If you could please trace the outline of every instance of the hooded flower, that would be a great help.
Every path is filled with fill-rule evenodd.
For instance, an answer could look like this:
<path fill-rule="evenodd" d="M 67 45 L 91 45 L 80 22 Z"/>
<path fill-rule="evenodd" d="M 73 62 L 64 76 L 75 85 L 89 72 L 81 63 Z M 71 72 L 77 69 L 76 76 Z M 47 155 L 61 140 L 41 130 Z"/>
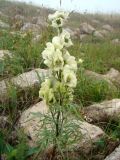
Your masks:
<path fill-rule="evenodd" d="M 64 62 L 62 55 L 62 53 L 58 48 L 54 54 L 53 61 L 54 70 L 57 71 L 63 68 Z"/>
<path fill-rule="evenodd" d="M 44 60 L 44 65 L 45 63 L 48 67 L 52 67 L 52 57 L 54 56 L 55 48 L 53 44 L 49 42 L 45 45 L 47 46 L 43 52 L 42 51 L 42 55 Z"/>
<path fill-rule="evenodd" d="M 67 12 L 61 11 L 57 11 L 53 14 L 49 14 L 48 19 L 51 21 L 57 18 L 61 17 L 63 19 L 67 19 L 69 15 L 69 13 Z"/>
<path fill-rule="evenodd" d="M 68 13 L 61 11 L 57 11 L 53 14 L 50 14 L 48 17 L 48 18 L 52 23 L 52 27 L 57 28 L 59 28 L 63 26 L 64 22 L 68 17 L 69 13 Z"/>
<path fill-rule="evenodd" d="M 82 64 L 83 63 L 83 59 L 80 58 L 78 61 L 79 64 Z"/>
<path fill-rule="evenodd" d="M 63 48 L 63 44 L 60 36 L 55 36 L 54 38 L 53 36 L 52 43 L 56 49 L 62 49 Z"/>
<path fill-rule="evenodd" d="M 77 69 L 77 63 L 74 56 L 71 56 L 68 51 L 66 51 L 63 57 L 64 57 L 65 67 L 65 68 L 69 69 L 73 71 L 76 71 Z"/>
<path fill-rule="evenodd" d="M 66 84 L 68 86 L 72 88 L 76 87 L 77 82 L 76 75 L 73 71 L 70 70 L 65 68 L 63 71 L 63 80 Z"/>
<path fill-rule="evenodd" d="M 70 47 L 72 44 L 73 46 L 73 44 L 70 37 L 70 33 L 64 30 L 63 31 L 61 35 L 61 40 L 65 47 Z"/>
<path fill-rule="evenodd" d="M 51 87 L 51 80 L 50 79 L 46 79 L 41 85 L 41 87 L 39 93 L 39 97 L 44 99 L 47 104 L 51 103 L 52 101 L 52 103 L 56 101 L 55 100 L 53 89 Z"/>
<path fill-rule="evenodd" d="M 60 17 L 58 18 L 57 18 L 52 21 L 52 27 L 57 28 L 59 28 L 63 26 L 64 22 L 62 18 Z"/>

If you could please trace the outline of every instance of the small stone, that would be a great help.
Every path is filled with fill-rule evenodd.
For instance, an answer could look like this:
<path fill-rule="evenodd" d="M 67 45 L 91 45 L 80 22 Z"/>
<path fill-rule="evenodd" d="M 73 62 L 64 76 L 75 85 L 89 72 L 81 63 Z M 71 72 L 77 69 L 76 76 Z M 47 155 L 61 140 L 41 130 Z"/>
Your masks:
<path fill-rule="evenodd" d="M 0 101 L 3 102 L 7 99 L 7 86 L 5 81 L 3 80 L 1 81 L 0 82 Z"/>
<path fill-rule="evenodd" d="M 108 84 L 110 88 L 116 89 L 116 88 L 113 84 L 106 76 L 107 75 L 103 75 L 89 70 L 85 70 L 85 73 L 84 71 L 85 76 L 86 76 L 94 80 L 102 81 L 106 81 Z"/>
<path fill-rule="evenodd" d="M 83 34 L 92 34 L 95 30 L 95 28 L 89 24 L 87 23 L 82 23 L 80 26 L 80 33 Z"/>
<path fill-rule="evenodd" d="M 120 40 L 118 39 L 114 39 L 110 42 L 112 42 L 112 44 L 119 44 L 120 46 Z"/>
<path fill-rule="evenodd" d="M 104 29 L 103 30 L 99 30 L 99 31 L 103 36 L 107 36 L 109 33 L 110 32 Z"/>
<path fill-rule="evenodd" d="M 120 146 L 118 146 L 111 154 L 104 159 L 105 160 L 120 160 Z"/>
<path fill-rule="evenodd" d="M 39 69 L 35 69 L 31 71 L 27 72 L 12 78 L 9 80 L 3 81 L 5 80 L 0 81 L 0 101 L 6 101 L 4 100 L 9 99 L 8 91 L 9 87 L 10 85 L 11 87 L 11 83 L 14 87 L 19 88 L 23 89 L 21 90 L 25 90 L 25 89 L 33 87 L 33 88 L 41 84 L 41 83 L 44 79 L 46 77 L 49 75 L 49 72 L 46 70 L 38 68 Z"/>
<path fill-rule="evenodd" d="M 120 99 L 112 99 L 112 100 L 101 102 L 103 103 L 97 103 L 84 108 L 83 110 L 84 110 L 85 119 L 89 121 L 90 119 L 90 122 L 102 122 L 112 120 L 118 120 L 120 117 Z"/>
<path fill-rule="evenodd" d="M 112 32 L 114 30 L 113 27 L 107 24 L 105 25 L 103 25 L 102 28 L 110 32 Z"/>
<path fill-rule="evenodd" d="M 108 79 L 117 85 L 119 85 L 120 87 L 120 72 L 117 70 L 113 68 L 112 68 L 106 73 L 107 74 L 103 76 Z"/>
<path fill-rule="evenodd" d="M 104 37 L 99 31 L 95 31 L 93 34 L 94 36 L 98 38 L 103 39 Z"/>
<path fill-rule="evenodd" d="M 36 85 L 39 85 L 40 84 L 40 80 L 42 80 L 46 77 L 48 72 L 46 71 L 48 70 L 41 69 L 37 68 L 39 69 L 35 69 L 29 72 L 24 73 L 18 76 L 11 79 L 12 84 L 17 87 L 24 88 L 22 89 L 32 87 Z"/>

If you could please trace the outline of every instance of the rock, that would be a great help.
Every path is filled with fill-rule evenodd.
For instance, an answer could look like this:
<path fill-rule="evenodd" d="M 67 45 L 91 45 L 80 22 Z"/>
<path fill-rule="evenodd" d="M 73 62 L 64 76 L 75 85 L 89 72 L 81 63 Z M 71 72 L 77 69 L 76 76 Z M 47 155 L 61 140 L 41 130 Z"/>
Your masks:
<path fill-rule="evenodd" d="M 108 25 L 103 25 L 102 28 L 110 32 L 114 31 L 113 30 L 113 27 L 107 24 Z"/>
<path fill-rule="evenodd" d="M 106 36 L 110 33 L 106 30 L 99 30 L 99 32 L 104 36 Z"/>
<path fill-rule="evenodd" d="M 20 30 L 21 31 L 26 32 L 30 32 L 28 31 L 33 32 L 37 32 L 41 31 L 41 30 L 40 26 L 36 24 L 27 23 L 26 22 Z"/>
<path fill-rule="evenodd" d="M 84 121 L 80 121 L 80 120 L 76 122 L 79 126 L 79 130 L 82 137 L 81 137 L 82 139 L 71 147 L 73 150 L 75 146 L 75 150 L 77 150 L 78 148 L 78 150 L 83 152 L 84 153 L 89 153 L 89 152 L 92 148 L 94 143 L 99 141 L 104 135 L 105 137 L 105 135 L 104 131 L 100 128 L 96 126 L 91 124 Z M 72 121 L 74 121 L 73 119 Z"/>
<path fill-rule="evenodd" d="M 9 99 L 8 90 L 9 86 L 11 86 L 11 83 L 14 87 L 21 88 L 23 90 L 25 90 L 27 88 L 35 87 L 39 85 L 40 85 L 41 81 L 46 77 L 47 77 L 48 73 L 49 72 L 43 69 L 38 69 L 40 68 L 36 69 L 35 69 L 29 72 L 24 73 L 9 80 L 3 81 L 5 80 L 1 81 L 0 82 L 0 101 L 2 101 L 2 102 L 6 100 L 7 99 Z"/>
<path fill-rule="evenodd" d="M 83 73 L 86 78 L 87 79 L 97 84 L 98 83 L 100 88 L 103 89 L 105 87 L 104 93 L 103 96 L 105 94 L 107 97 L 108 95 L 111 96 L 114 94 L 112 93 L 117 94 L 118 92 L 118 90 L 116 85 L 109 79 L 104 75 L 91 71 L 87 70 L 85 70 L 84 73 Z"/>
<path fill-rule="evenodd" d="M 8 50 L 0 50 L 0 60 L 3 60 L 5 56 L 7 56 L 11 58 L 12 58 L 12 53 Z"/>
<path fill-rule="evenodd" d="M 86 120 L 90 121 L 91 122 L 102 122 L 112 120 L 118 120 L 120 117 L 120 99 L 112 99 L 114 100 L 105 101 L 101 103 L 97 103 L 90 106 L 84 108 L 84 113 Z"/>
<path fill-rule="evenodd" d="M 23 128 L 25 133 L 26 133 L 29 138 L 30 136 L 30 144 L 35 145 L 36 145 L 37 141 L 38 141 L 39 137 L 38 133 L 40 133 L 40 129 L 42 126 L 42 121 L 40 121 L 40 116 L 38 117 L 34 115 L 35 113 L 39 114 L 39 113 L 43 114 L 47 114 L 48 110 L 48 108 L 44 102 L 42 101 L 23 112 L 19 121 L 19 126 Z M 79 127 L 80 136 L 81 134 L 83 135 L 81 141 L 76 144 L 75 144 L 72 146 L 69 147 L 71 148 L 83 150 L 87 153 L 91 149 L 92 145 L 92 143 L 98 141 L 102 136 L 103 138 L 104 132 L 99 127 L 89 124 L 89 123 L 78 120 L 72 119 L 71 122 L 73 122 L 77 124 L 80 128 Z"/>
<path fill-rule="evenodd" d="M 23 128 L 25 133 L 27 134 L 27 136 L 31 138 L 33 142 L 32 143 L 36 142 L 38 138 L 37 137 L 36 135 L 40 128 L 41 127 L 40 118 L 34 115 L 36 113 L 46 114 L 48 111 L 48 109 L 46 105 L 42 100 L 41 102 L 40 102 L 33 106 L 23 112 L 20 118 L 19 122 L 19 126 Z"/>
<path fill-rule="evenodd" d="M 9 29 L 10 27 L 10 25 L 0 20 L 0 28 L 5 29 Z"/>
<path fill-rule="evenodd" d="M 104 159 L 105 160 L 120 160 L 120 146 L 118 146 L 111 154 Z"/>
<path fill-rule="evenodd" d="M 80 33 L 83 34 L 92 34 L 95 30 L 96 29 L 89 24 L 87 23 L 82 23 L 80 26 Z"/>
<path fill-rule="evenodd" d="M 108 79 L 114 83 L 120 86 L 120 72 L 117 70 L 113 68 L 111 68 L 110 71 L 108 71 L 106 75 L 103 76 Z"/>
<path fill-rule="evenodd" d="M 25 88 L 29 88 L 35 86 L 35 85 L 39 85 L 41 81 L 41 79 L 43 80 L 45 76 L 46 78 L 48 71 L 44 70 L 45 69 L 41 69 L 37 68 L 39 69 L 35 69 L 29 72 L 24 73 L 18 76 L 11 79 L 11 83 L 15 86 L 23 89 Z"/>
<path fill-rule="evenodd" d="M 7 86 L 5 81 L 3 80 L 1 81 L 0 82 L 0 102 L 4 102 L 7 98 L 8 97 L 7 90 Z"/>
<path fill-rule="evenodd" d="M 107 75 L 103 75 L 89 70 L 85 70 L 84 74 L 86 74 L 84 75 L 94 80 L 102 81 L 106 81 L 108 84 L 110 88 L 115 88 L 115 87 L 112 82 L 108 79 L 109 78 L 105 76 Z"/>
<path fill-rule="evenodd" d="M 119 44 L 120 46 L 120 40 L 118 39 L 114 39 L 110 42 L 112 42 L 112 44 Z"/>
<path fill-rule="evenodd" d="M 116 70 L 113 68 L 111 68 L 110 71 L 109 71 L 105 74 L 103 75 L 89 70 L 85 70 L 84 72 L 85 76 L 86 76 L 94 80 L 103 81 L 109 82 L 108 83 L 110 88 L 113 87 L 111 88 L 115 88 L 115 87 L 114 83 L 120 86 L 120 72 Z"/>
<path fill-rule="evenodd" d="M 76 39 L 79 38 L 80 32 L 79 28 L 78 28 L 74 30 L 73 30 L 69 28 L 64 28 L 64 30 L 70 33 L 72 39 Z"/>
<path fill-rule="evenodd" d="M 97 38 L 103 39 L 105 37 L 98 31 L 96 31 L 92 34 Z"/>

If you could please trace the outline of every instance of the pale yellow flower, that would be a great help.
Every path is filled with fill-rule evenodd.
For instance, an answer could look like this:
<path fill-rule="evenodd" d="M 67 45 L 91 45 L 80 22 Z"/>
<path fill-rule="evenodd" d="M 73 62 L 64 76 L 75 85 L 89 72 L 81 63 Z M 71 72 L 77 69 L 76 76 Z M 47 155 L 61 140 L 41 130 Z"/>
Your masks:
<path fill-rule="evenodd" d="M 61 35 L 61 40 L 65 47 L 70 47 L 72 44 L 73 46 L 73 44 L 70 37 L 70 33 L 65 30 L 64 29 Z"/>
<path fill-rule="evenodd" d="M 63 68 L 64 62 L 62 55 L 62 53 L 58 48 L 54 53 L 53 62 L 54 70 L 57 71 Z"/>
<path fill-rule="evenodd" d="M 80 58 L 78 61 L 79 64 L 82 64 L 84 60 Z"/>
<path fill-rule="evenodd" d="M 64 20 L 60 17 L 58 18 L 57 18 L 52 21 L 52 27 L 57 28 L 62 27 L 64 23 Z"/>
<path fill-rule="evenodd" d="M 63 79 L 66 85 L 72 88 L 76 87 L 77 81 L 76 74 L 72 71 L 68 69 L 64 69 L 63 72 Z"/>
<path fill-rule="evenodd" d="M 57 11 L 53 14 L 50 14 L 48 17 L 48 18 L 52 23 L 52 27 L 57 28 L 62 27 L 64 23 L 64 21 L 68 18 L 69 14 L 69 13 L 61 11 Z"/>
<path fill-rule="evenodd" d="M 77 71 L 77 63 L 74 56 L 71 56 L 67 50 L 64 55 L 63 55 L 65 63 L 65 68 L 67 68 L 74 71 Z"/>
<path fill-rule="evenodd" d="M 55 98 L 53 89 L 51 87 L 51 80 L 50 79 L 46 79 L 45 82 L 42 83 L 41 86 L 39 93 L 39 97 L 44 99 L 44 100 L 47 104 L 52 103 L 56 102 L 55 101 Z"/>
<path fill-rule="evenodd" d="M 52 42 L 55 48 L 58 49 L 62 49 L 63 48 L 63 44 L 61 40 L 61 37 L 59 36 L 55 36 L 54 38 L 53 36 Z"/>
<path fill-rule="evenodd" d="M 67 12 L 61 11 L 57 11 L 53 14 L 49 14 L 48 19 L 51 21 L 57 18 L 67 19 L 69 15 L 69 13 Z"/>

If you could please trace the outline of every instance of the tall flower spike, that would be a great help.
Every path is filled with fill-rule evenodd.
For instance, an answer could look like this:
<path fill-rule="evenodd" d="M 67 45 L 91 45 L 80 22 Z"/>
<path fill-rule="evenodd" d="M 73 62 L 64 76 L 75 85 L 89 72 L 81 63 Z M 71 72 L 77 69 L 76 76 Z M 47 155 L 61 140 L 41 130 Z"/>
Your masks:
<path fill-rule="evenodd" d="M 58 30 L 58 35 L 54 37 L 53 36 L 52 42 L 50 42 L 46 43 L 46 47 L 42 54 L 44 60 L 44 64 L 46 64 L 51 72 L 51 78 L 44 80 L 46 81 L 42 83 L 41 88 L 39 94 L 46 102 L 49 105 L 54 103 L 58 103 L 60 105 L 59 103 L 61 103 L 60 98 L 61 100 L 61 95 L 65 95 L 62 97 L 62 101 L 70 103 L 69 102 L 73 99 L 70 97 L 73 97 L 73 88 L 76 87 L 77 81 L 76 75 L 77 67 L 77 63 L 74 56 L 71 56 L 67 50 L 67 48 L 74 44 L 72 43 L 69 32 L 66 31 L 62 29 L 63 25 L 67 19 L 69 14 L 62 11 L 57 11 L 53 14 L 50 14 L 48 17 L 51 22 L 52 26 Z M 66 101 L 64 98 L 64 97 L 67 97 Z"/>

